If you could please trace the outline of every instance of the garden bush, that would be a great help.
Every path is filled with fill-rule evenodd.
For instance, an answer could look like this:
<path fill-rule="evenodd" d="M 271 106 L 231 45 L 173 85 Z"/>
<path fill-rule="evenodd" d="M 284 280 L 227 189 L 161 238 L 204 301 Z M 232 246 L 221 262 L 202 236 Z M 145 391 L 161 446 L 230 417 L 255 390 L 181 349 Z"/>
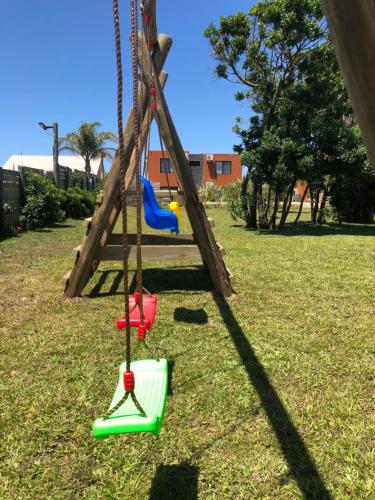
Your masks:
<path fill-rule="evenodd" d="M 81 218 L 90 216 L 93 212 L 95 207 L 96 197 L 95 193 L 77 187 L 67 188 L 67 190 L 65 193 L 65 200 L 63 208 L 64 208 L 67 217 L 74 218 Z"/>
<path fill-rule="evenodd" d="M 39 229 L 50 226 L 64 219 L 64 212 L 61 210 L 64 202 L 64 192 L 52 184 L 44 177 L 38 174 L 28 173 L 26 176 L 25 188 L 24 192 L 25 196 L 25 204 L 22 210 L 21 222 L 25 225 L 27 229 Z"/>
<path fill-rule="evenodd" d="M 223 200 L 226 202 L 228 210 L 234 220 L 243 219 L 241 220 L 246 220 L 246 215 L 244 209 L 246 205 L 244 197 L 241 193 L 242 185 L 242 181 L 237 181 L 223 187 Z"/>
<path fill-rule="evenodd" d="M 77 187 L 73 187 L 66 190 L 59 189 L 42 175 L 29 173 L 26 177 L 25 190 L 25 204 L 22 210 L 21 223 L 28 229 L 36 230 L 45 227 L 53 226 L 55 223 L 60 222 L 67 217 L 74 218 L 81 218 L 90 216 L 93 212 L 95 207 L 96 197 L 95 193 L 87 191 Z"/>
<path fill-rule="evenodd" d="M 372 223 L 375 210 L 375 176 L 370 165 L 365 165 L 361 171 L 354 171 L 348 175 L 337 176 L 332 183 L 330 201 L 336 212 L 338 221 L 365 223 Z"/>
<path fill-rule="evenodd" d="M 235 182 L 222 187 L 223 199 L 227 203 L 233 200 L 237 200 L 241 197 L 242 182 L 239 180 Z"/>
<path fill-rule="evenodd" d="M 201 198 L 202 202 L 221 202 L 223 198 L 223 188 L 212 183 L 207 183 L 199 189 L 199 194 Z"/>

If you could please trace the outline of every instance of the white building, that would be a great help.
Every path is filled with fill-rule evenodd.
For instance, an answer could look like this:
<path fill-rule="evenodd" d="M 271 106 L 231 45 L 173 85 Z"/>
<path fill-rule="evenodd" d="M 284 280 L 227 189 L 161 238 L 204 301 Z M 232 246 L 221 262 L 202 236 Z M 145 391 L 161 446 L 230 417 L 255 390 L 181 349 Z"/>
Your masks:
<path fill-rule="evenodd" d="M 53 171 L 53 156 L 25 155 L 11 155 L 2 167 L 3 169 L 19 171 L 19 167 L 27 167 L 44 170 L 46 172 Z M 68 167 L 72 170 L 77 170 L 85 172 L 85 163 L 82 157 L 78 156 L 59 155 L 59 166 Z M 100 179 L 104 176 L 104 171 L 103 158 L 98 158 L 100 159 L 91 160 L 91 173 L 95 175 Z"/>

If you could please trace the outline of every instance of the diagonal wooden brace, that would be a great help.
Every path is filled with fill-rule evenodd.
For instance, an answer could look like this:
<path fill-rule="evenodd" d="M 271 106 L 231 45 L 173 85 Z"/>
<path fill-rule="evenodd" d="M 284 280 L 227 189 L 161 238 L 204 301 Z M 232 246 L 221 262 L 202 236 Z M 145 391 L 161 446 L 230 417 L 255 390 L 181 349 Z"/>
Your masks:
<path fill-rule="evenodd" d="M 164 96 L 163 88 L 159 80 L 157 70 L 151 58 L 145 43 L 140 39 L 143 50 L 143 67 L 144 81 L 147 86 L 151 80 L 156 88 L 156 98 L 157 106 L 154 115 L 177 175 L 179 183 L 185 194 L 184 199 L 185 208 L 198 246 L 203 260 L 208 269 L 216 291 L 224 297 L 230 296 L 233 292 L 229 276 L 219 249 L 217 245 L 203 206 L 199 199 L 196 187 L 188 161 L 176 130 Z"/>
<path fill-rule="evenodd" d="M 103 200 L 101 204 L 95 211 L 90 229 L 81 246 L 79 255 L 65 282 L 65 297 L 70 298 L 79 296 L 97 265 L 96 257 L 101 247 L 105 245 L 107 240 L 110 235 L 118 217 L 120 206 L 119 198 L 120 190 L 120 159 L 116 156 L 113 161 L 110 171 L 103 190 Z M 125 154 L 126 164 L 129 165 L 126 180 L 127 190 L 130 185 L 135 171 L 135 161 L 131 162 L 134 151 L 134 131 L 132 113 L 130 111 L 124 130 Z M 152 58 L 155 74 L 159 74 L 164 64 L 172 44 L 172 39 L 165 35 L 159 35 L 157 44 L 153 52 Z M 149 104 L 149 94 L 144 87 L 140 94 L 140 122 L 143 123 L 142 128 L 144 140 L 147 135 L 144 125 L 148 120 L 145 115 Z M 164 73 L 162 78 L 165 82 L 167 77 Z M 144 141 L 140 146 L 141 151 L 144 146 Z"/>

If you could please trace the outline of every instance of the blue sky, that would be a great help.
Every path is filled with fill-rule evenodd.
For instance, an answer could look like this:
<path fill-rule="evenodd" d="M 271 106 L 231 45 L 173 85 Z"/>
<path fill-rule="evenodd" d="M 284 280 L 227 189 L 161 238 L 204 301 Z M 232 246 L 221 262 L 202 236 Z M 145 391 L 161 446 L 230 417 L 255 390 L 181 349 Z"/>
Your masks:
<path fill-rule="evenodd" d="M 58 121 L 60 135 L 77 129 L 81 121 L 101 121 L 103 129 L 116 131 L 115 96 L 116 92 L 114 48 L 111 0 L 65 0 L 59 3 L 48 0 L 13 0 L 2 4 L 0 20 L 0 65 L 1 69 L 0 90 L 0 166 L 12 154 L 51 154 L 51 135 L 41 130 L 37 124 L 40 120 L 46 123 Z M 235 102 L 233 96 L 236 89 L 234 85 L 216 78 L 213 72 L 215 66 L 207 41 L 203 36 L 204 29 L 211 21 L 216 22 L 220 15 L 228 15 L 242 10 L 247 11 L 254 2 L 250 0 L 192 0 L 186 1 L 158 0 L 158 32 L 170 34 L 174 41 L 166 66 L 169 76 L 165 92 L 174 121 L 185 149 L 194 152 L 231 152 L 237 138 L 231 131 L 235 116 L 248 114 L 246 105 Z M 129 75 L 131 71 L 128 46 L 129 23 L 128 0 L 122 0 L 122 30 L 127 88 L 130 92 Z M 127 92 L 123 110 L 126 117 L 131 101 L 131 93 Z M 152 148 L 158 148 L 157 132 L 153 129 Z"/>

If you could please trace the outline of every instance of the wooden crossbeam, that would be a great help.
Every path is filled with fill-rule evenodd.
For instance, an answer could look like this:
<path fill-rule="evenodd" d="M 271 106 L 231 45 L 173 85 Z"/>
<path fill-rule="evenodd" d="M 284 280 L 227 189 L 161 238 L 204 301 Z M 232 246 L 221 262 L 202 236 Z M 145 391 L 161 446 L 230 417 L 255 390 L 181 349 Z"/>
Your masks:
<path fill-rule="evenodd" d="M 202 259 L 210 274 L 216 291 L 224 297 L 230 296 L 233 291 L 226 267 L 216 243 L 203 206 L 199 200 L 196 187 L 188 161 L 176 130 L 164 96 L 163 89 L 157 76 L 157 72 L 142 36 L 140 45 L 145 63 L 142 68 L 145 85 L 152 81 L 156 87 L 156 96 L 157 108 L 154 112 L 154 116 L 169 154 L 181 187 L 185 194 L 183 198 L 186 210 Z"/>
<path fill-rule="evenodd" d="M 199 249 L 197 245 L 181 245 L 171 246 L 149 245 L 142 248 L 142 261 L 162 262 L 181 261 L 201 261 L 201 257 Z M 106 245 L 106 247 L 100 249 L 98 257 L 102 261 L 116 261 L 121 262 L 123 259 L 123 250 L 122 246 L 114 245 Z M 136 261 L 137 258 L 135 245 L 130 245 L 128 253 L 128 261 Z"/>
<path fill-rule="evenodd" d="M 111 169 L 103 190 L 103 197 L 93 216 L 90 229 L 81 246 L 79 257 L 76 261 L 65 284 L 65 296 L 71 298 L 80 295 L 91 274 L 96 268 L 98 264 L 97 255 L 100 248 L 105 246 L 107 240 L 110 235 L 118 217 L 120 205 L 119 195 L 120 191 L 120 163 L 117 155 L 112 163 Z M 135 162 L 131 166 L 131 159 L 134 152 L 134 130 L 132 112 L 130 112 L 124 130 L 124 140 L 125 158 L 128 168 L 126 179 L 126 186 L 129 187 L 134 174 Z M 159 75 L 172 45 L 172 39 L 165 35 L 160 35 L 152 57 L 155 74 Z M 149 104 L 149 93 L 145 88 L 139 94 L 140 121 L 142 125 L 143 136 L 145 137 L 144 123 L 146 119 L 145 115 Z M 167 75 L 163 74 L 161 78 L 166 81 Z M 140 149 L 144 149 L 142 143 Z"/>
<path fill-rule="evenodd" d="M 147 261 L 192 261 L 201 260 L 201 254 L 192 234 L 182 234 L 175 236 L 160 234 L 142 234 L 142 260 Z M 106 246 L 98 249 L 98 254 L 94 257 L 99 261 L 122 261 L 124 256 L 123 251 L 122 238 L 122 234 L 112 234 L 108 240 Z M 136 246 L 137 234 L 128 234 L 128 260 L 136 261 Z M 82 251 L 82 244 L 73 249 L 73 256 L 78 260 Z M 221 254 L 224 255 L 224 248 L 219 242 L 215 242 Z"/>
<path fill-rule="evenodd" d="M 186 245 L 196 245 L 192 234 L 181 234 L 177 235 L 163 234 L 142 234 L 141 241 L 142 246 L 151 245 L 169 245 L 173 246 Z M 108 244 L 115 245 L 122 245 L 122 234 L 112 234 L 108 240 Z M 128 241 L 129 245 L 136 245 L 136 234 L 128 234 Z"/>
<path fill-rule="evenodd" d="M 160 234 L 142 234 L 142 260 L 147 261 L 190 261 L 201 260 L 201 254 L 192 234 L 182 234 L 175 236 Z M 99 249 L 98 254 L 96 258 L 101 261 L 123 261 L 122 234 L 112 234 L 105 247 Z M 128 234 L 128 241 L 129 248 L 128 255 L 129 260 L 136 260 L 136 234 Z M 74 248 L 73 255 L 78 256 L 82 250 L 81 246 Z M 225 253 L 221 243 L 216 242 L 218 248 L 221 254 Z"/>

